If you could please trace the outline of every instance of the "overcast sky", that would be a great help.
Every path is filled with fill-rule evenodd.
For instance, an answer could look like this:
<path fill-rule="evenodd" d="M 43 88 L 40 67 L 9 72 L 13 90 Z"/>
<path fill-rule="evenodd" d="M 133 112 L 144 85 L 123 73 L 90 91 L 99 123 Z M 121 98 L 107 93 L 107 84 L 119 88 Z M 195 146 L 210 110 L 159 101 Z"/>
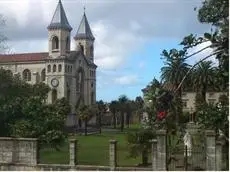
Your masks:
<path fill-rule="evenodd" d="M 97 100 L 102 99 L 108 101 L 118 98 L 120 94 L 125 94 L 130 98 L 134 98 L 139 95 L 142 95 L 141 91 L 154 77 L 159 78 L 160 72 L 163 62 L 160 55 L 163 49 L 179 48 L 179 44 L 183 37 L 192 33 L 199 35 L 210 30 L 210 26 L 199 23 L 197 19 L 197 13 L 193 8 L 201 6 L 201 0 L 62 0 L 63 5 L 69 22 L 72 27 L 72 38 L 76 33 L 77 29 L 83 14 L 83 7 L 86 6 L 86 14 L 95 37 L 95 62 L 98 66 L 97 79 Z M 0 10 L 6 20 L 6 27 L 2 30 L 9 39 L 8 43 L 13 53 L 36 52 L 48 51 L 47 32 L 47 28 L 52 18 L 53 14 L 59 0 L 0 0 Z M 71 44 L 73 50 L 75 47 L 73 38 Z M 191 63 L 196 60 L 192 59 Z"/>

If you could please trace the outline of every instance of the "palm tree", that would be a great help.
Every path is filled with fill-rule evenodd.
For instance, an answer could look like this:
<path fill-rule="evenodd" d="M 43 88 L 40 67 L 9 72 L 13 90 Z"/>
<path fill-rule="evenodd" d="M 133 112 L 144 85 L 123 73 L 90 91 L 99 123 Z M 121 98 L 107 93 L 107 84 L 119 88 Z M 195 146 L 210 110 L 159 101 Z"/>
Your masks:
<path fill-rule="evenodd" d="M 210 85 L 212 85 L 214 81 L 214 68 L 211 61 L 203 61 L 202 63 L 201 61 L 195 69 L 193 73 L 193 84 L 194 88 L 199 95 L 200 93 L 203 102 L 206 102 L 206 94 Z"/>
<path fill-rule="evenodd" d="M 99 130 L 101 134 L 101 125 L 102 125 L 101 121 L 102 117 L 106 110 L 106 104 L 101 100 L 96 102 L 97 106 L 97 115 L 98 119 L 97 119 L 99 127 Z"/>
<path fill-rule="evenodd" d="M 178 51 L 174 49 L 172 49 L 169 54 L 167 51 L 163 51 L 163 56 L 166 57 L 166 61 L 164 62 L 165 66 L 161 68 L 161 73 L 162 71 L 161 78 L 165 85 L 167 85 L 171 87 L 171 89 L 176 89 L 179 85 L 183 78 L 185 76 L 189 69 L 189 65 L 185 62 L 185 57 L 184 59 L 185 52 L 181 51 Z M 182 112 L 182 102 L 181 98 L 182 94 L 182 88 L 180 87 L 174 96 L 174 101 L 175 101 L 177 106 L 175 110 L 176 123 L 178 124 L 179 118 L 179 114 L 183 113 Z M 186 84 L 186 79 L 185 82 Z"/>
<path fill-rule="evenodd" d="M 82 121 L 83 120 L 85 125 L 84 130 L 85 136 L 87 135 L 87 131 L 88 121 L 89 120 L 91 116 L 90 107 L 86 105 L 82 105 L 78 108 L 77 112 L 78 110 L 79 117 Z"/>
<path fill-rule="evenodd" d="M 114 100 L 110 102 L 112 103 L 109 104 L 110 113 L 111 111 L 113 115 L 113 124 L 115 129 L 116 127 L 116 114 L 118 110 L 118 101 Z"/>
<path fill-rule="evenodd" d="M 121 95 L 118 100 L 118 106 L 120 110 L 121 118 L 121 131 L 123 131 L 124 127 L 124 113 L 126 112 L 127 104 L 128 100 L 129 100 L 126 95 Z"/>

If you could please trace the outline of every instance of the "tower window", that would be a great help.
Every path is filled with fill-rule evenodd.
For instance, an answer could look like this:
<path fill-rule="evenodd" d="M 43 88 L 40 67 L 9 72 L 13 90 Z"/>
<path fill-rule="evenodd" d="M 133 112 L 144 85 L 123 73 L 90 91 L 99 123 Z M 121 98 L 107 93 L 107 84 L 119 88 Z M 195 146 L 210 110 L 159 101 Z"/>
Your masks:
<path fill-rule="evenodd" d="M 69 50 L 70 49 L 69 45 L 70 47 L 70 40 L 68 36 L 66 39 L 66 50 Z"/>
<path fill-rule="evenodd" d="M 47 69 L 49 74 L 50 71 L 51 73 L 51 65 L 48 65 Z"/>
<path fill-rule="evenodd" d="M 25 69 L 23 72 L 23 80 L 27 81 L 31 81 L 31 73 L 29 69 Z"/>
<path fill-rule="evenodd" d="M 84 46 L 82 45 L 80 45 L 81 50 L 84 55 Z"/>
<path fill-rule="evenodd" d="M 53 72 L 56 72 L 56 65 L 54 63 L 53 68 Z"/>
<path fill-rule="evenodd" d="M 41 73 L 41 81 L 45 81 L 46 73 L 44 68 Z"/>
<path fill-rule="evenodd" d="M 70 66 L 68 64 L 68 69 L 67 70 L 69 74 L 70 71 Z"/>
<path fill-rule="evenodd" d="M 92 45 L 90 48 L 90 56 L 93 57 L 94 55 L 94 50 Z"/>
<path fill-rule="evenodd" d="M 62 65 L 60 63 L 58 66 L 58 72 L 61 72 L 62 70 Z"/>
<path fill-rule="evenodd" d="M 57 36 L 54 36 L 52 40 L 52 50 L 59 49 L 59 41 Z"/>

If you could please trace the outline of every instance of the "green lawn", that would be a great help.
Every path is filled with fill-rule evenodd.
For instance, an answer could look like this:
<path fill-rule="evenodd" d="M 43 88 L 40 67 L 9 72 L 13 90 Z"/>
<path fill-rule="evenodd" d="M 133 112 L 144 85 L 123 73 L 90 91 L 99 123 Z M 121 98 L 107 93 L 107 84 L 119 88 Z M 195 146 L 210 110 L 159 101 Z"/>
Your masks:
<path fill-rule="evenodd" d="M 78 161 L 80 165 L 109 165 L 109 140 L 111 139 L 115 139 L 119 142 L 117 144 L 118 153 L 117 151 L 118 161 L 118 166 L 134 166 L 142 162 L 140 157 L 136 158 L 138 159 L 128 158 L 128 154 L 126 136 L 126 132 L 131 130 L 132 131 L 137 130 L 139 126 L 135 125 L 134 126 L 130 126 L 130 128 L 129 129 L 125 129 L 123 133 L 119 132 L 102 132 L 102 134 L 91 135 L 87 136 L 80 136 L 82 135 L 77 136 L 79 148 L 78 149 Z M 54 150 L 48 149 L 46 149 L 40 150 L 40 163 L 44 163 L 63 164 L 68 164 L 69 160 L 68 142 L 61 149 L 59 152 Z"/>

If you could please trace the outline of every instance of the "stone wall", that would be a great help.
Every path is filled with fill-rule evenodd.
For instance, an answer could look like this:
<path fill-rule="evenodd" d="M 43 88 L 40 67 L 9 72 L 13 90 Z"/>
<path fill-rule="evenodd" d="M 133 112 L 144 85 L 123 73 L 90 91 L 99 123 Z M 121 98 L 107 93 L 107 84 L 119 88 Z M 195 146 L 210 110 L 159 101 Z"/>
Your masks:
<path fill-rule="evenodd" d="M 1 137 L 0 140 L 0 163 L 20 163 L 31 164 L 36 165 L 37 163 L 37 139 L 31 138 L 13 138 Z"/>

